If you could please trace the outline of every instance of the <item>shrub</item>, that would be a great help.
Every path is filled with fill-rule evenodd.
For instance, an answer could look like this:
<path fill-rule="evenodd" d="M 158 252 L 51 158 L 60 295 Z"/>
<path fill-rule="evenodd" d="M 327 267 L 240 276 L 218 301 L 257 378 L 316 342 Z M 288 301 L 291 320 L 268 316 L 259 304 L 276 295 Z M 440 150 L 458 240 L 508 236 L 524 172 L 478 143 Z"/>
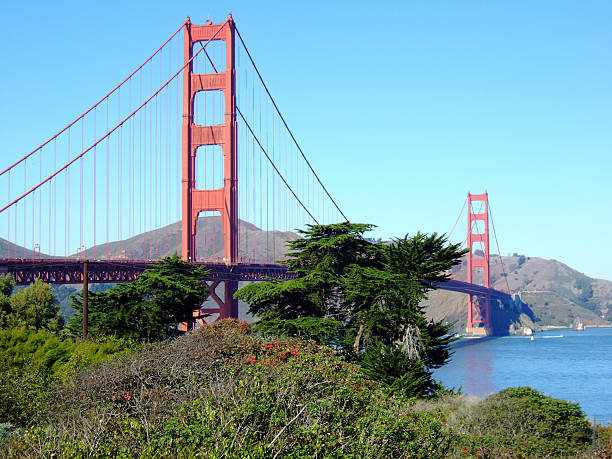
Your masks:
<path fill-rule="evenodd" d="M 359 370 L 339 357 L 333 348 L 293 339 L 266 339 L 245 333 L 247 325 L 243 322 L 229 320 L 204 327 L 172 342 L 149 345 L 139 351 L 84 370 L 56 390 L 45 410 L 49 420 L 47 426 L 31 430 L 21 437 L 12 441 L 9 455 L 49 456 L 55 454 L 59 457 L 83 456 L 190 457 L 197 455 L 208 457 L 338 456 L 383 457 L 443 457 L 449 445 L 439 414 L 415 412 L 407 399 L 386 396 L 377 383 L 364 379 Z"/>
<path fill-rule="evenodd" d="M 61 338 L 47 331 L 39 331 L 23 328 L 0 330 L 0 367 L 9 368 L 32 365 L 49 371 L 53 377 L 65 379 L 79 369 L 136 348 L 137 344 L 133 341 L 111 337 L 104 337 L 91 341 L 84 342 Z"/>
<path fill-rule="evenodd" d="M 489 452 L 493 457 L 508 454 L 519 457 L 530 456 L 554 456 L 575 454 L 585 449 L 591 442 L 592 430 L 590 425 L 578 404 L 548 397 L 529 387 L 506 388 L 496 394 L 490 396 L 475 405 L 465 407 L 457 412 L 451 422 L 453 430 L 459 434 L 457 448 L 472 451 Z"/>
<path fill-rule="evenodd" d="M 594 443 L 601 453 L 598 457 L 612 457 L 612 424 L 602 425 L 597 424 L 593 427 L 596 431 L 595 439 Z"/>
<path fill-rule="evenodd" d="M 14 437 L 20 430 L 9 423 L 0 423 L 0 447 L 6 443 L 10 439 Z"/>
<path fill-rule="evenodd" d="M 110 357 L 115 356 L 135 347 L 133 343 L 113 338 L 108 338 L 98 342 L 79 342 L 68 339 L 63 339 L 47 331 L 39 331 L 23 328 L 0 330 L 0 422 L 9 422 L 17 426 L 23 427 L 35 425 L 42 419 L 41 405 L 52 390 L 53 385 L 58 381 L 64 381 L 81 369 Z"/>

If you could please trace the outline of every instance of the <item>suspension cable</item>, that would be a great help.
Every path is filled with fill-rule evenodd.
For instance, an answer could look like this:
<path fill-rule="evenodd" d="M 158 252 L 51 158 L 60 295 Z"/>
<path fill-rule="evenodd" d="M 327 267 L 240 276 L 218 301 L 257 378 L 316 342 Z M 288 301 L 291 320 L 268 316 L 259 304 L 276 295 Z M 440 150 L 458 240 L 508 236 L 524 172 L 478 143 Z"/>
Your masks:
<path fill-rule="evenodd" d="M 294 191 L 290 186 L 276 166 L 272 161 L 270 157 L 258 138 L 257 137 L 251 127 L 242 113 L 238 107 L 236 107 L 238 113 L 241 117 L 251 134 L 266 157 L 269 162 L 285 184 L 289 190 L 304 209 L 317 225 L 319 223 L 298 197 Z"/>
<path fill-rule="evenodd" d="M 101 103 L 110 96 L 135 74 L 147 64 L 163 48 L 182 30 L 186 23 L 186 20 L 159 48 L 136 69 L 102 98 L 91 107 L 69 124 L 35 149 L 1 172 L 0 173 L 0 177 L 9 170 L 22 162 L 49 143 L 54 140 L 64 132 L 70 128 L 94 109 Z"/>
<path fill-rule="evenodd" d="M 466 197 L 463 204 L 463 205 L 455 223 L 452 228 L 447 238 L 449 240 L 459 221 L 463 213 L 465 206 L 467 202 L 467 195 Z"/>
<path fill-rule="evenodd" d="M 87 153 L 93 149 L 103 140 L 109 137 L 112 133 L 118 129 L 128 120 L 153 99 L 171 82 L 191 63 L 204 48 L 204 47 L 197 52 L 178 70 L 153 94 L 137 108 L 128 115 L 103 136 L 85 150 L 37 185 L 30 189 L 14 200 L 0 209 L 0 213 L 15 204 L 50 180 L 57 176 L 61 172 L 66 169 Z M 219 32 L 228 21 L 227 19 L 212 36 L 206 42 L 205 46 L 214 39 Z"/>
<path fill-rule="evenodd" d="M 243 114 L 236 104 L 236 109 L 238 113 L 242 119 L 256 142 L 274 169 L 280 177 L 289 190 L 293 195 L 299 203 L 313 220 L 316 224 L 320 224 L 317 220 L 298 197 L 274 163 L 263 146 L 259 139 L 255 134 L 253 130 Z M 218 71 L 215 65 L 207 51 L 202 47 L 198 52 L 204 51 L 205 55 L 210 63 L 214 71 L 218 74 Z"/>
<path fill-rule="evenodd" d="M 240 33 L 236 27 L 235 29 L 237 34 L 259 78 L 272 103 L 293 141 L 297 147 L 308 166 L 321 186 L 336 208 L 346 221 L 349 221 L 330 194 L 314 170 L 297 141 L 281 113 L 275 101 L 267 87 L 245 43 Z"/>
<path fill-rule="evenodd" d="M 490 203 L 489 203 L 488 207 L 489 215 L 490 216 L 495 240 L 499 255 L 501 266 L 505 281 L 508 291 L 509 294 L 510 292 L 509 284 L 507 278 L 507 274 L 504 267 L 503 260 L 497 238 L 493 219 L 492 214 Z"/>

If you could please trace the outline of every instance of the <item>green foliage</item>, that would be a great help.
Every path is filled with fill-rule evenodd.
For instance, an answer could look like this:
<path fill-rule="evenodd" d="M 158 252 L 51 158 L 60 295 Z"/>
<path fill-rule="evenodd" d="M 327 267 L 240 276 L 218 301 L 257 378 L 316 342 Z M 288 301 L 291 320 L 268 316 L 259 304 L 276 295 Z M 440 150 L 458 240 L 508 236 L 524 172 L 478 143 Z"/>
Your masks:
<path fill-rule="evenodd" d="M 389 392 L 402 395 L 408 398 L 433 395 L 444 388 L 433 380 L 431 371 L 427 370 L 423 362 L 418 360 L 407 359 L 403 350 L 379 343 L 368 347 L 364 355 L 361 365 L 366 376 L 382 382 Z"/>
<path fill-rule="evenodd" d="M 41 404 L 50 391 L 53 380 L 49 369 L 32 365 L 26 365 L 21 367 L 3 367 L 0 372 L 0 420 L 17 426 L 24 427 L 36 424 L 39 420 Z"/>
<path fill-rule="evenodd" d="M 469 451 L 479 450 L 493 456 L 510 455 L 514 457 L 555 456 L 577 454 L 591 444 L 592 428 L 578 404 L 548 397 L 529 387 L 506 388 L 457 414 L 453 427 L 461 434 L 458 438 L 458 444 Z"/>
<path fill-rule="evenodd" d="M 252 329 L 254 333 L 267 337 L 289 336 L 306 340 L 312 340 L 320 344 L 328 344 L 333 343 L 338 329 L 341 324 L 339 321 L 328 318 L 308 317 L 300 317 L 293 319 L 280 319 L 271 312 L 267 313 L 263 313 L 262 320 L 254 324 Z"/>
<path fill-rule="evenodd" d="M 591 439 L 590 425 L 577 405 L 547 397 L 530 388 L 507 389 L 475 404 L 462 397 L 448 394 L 435 399 L 410 400 L 400 394 L 405 388 L 390 394 L 384 383 L 366 379 L 367 364 L 361 368 L 343 359 L 338 350 L 312 342 L 286 338 L 267 339 L 248 333 L 248 323 L 234 320 L 225 320 L 201 328 L 172 341 L 142 346 L 139 350 L 82 370 L 35 401 L 37 423 L 14 435 L 13 422 L 3 430 L 8 433 L 4 446 L 0 443 L 0 456 L 9 458 L 32 457 L 145 457 L 149 458 L 174 457 L 399 457 L 572 457 L 585 451 Z M 600 445 L 597 457 L 606 457 L 610 430 L 604 427 L 598 429 Z M 400 375 L 412 374 L 402 382 L 408 385 L 418 380 L 418 367 L 401 370 Z M 407 361 L 401 357 L 389 366 L 393 372 Z M 27 392 L 17 392 L 23 400 L 36 393 L 34 386 Z M 378 362 L 387 358 L 382 347 Z M 396 378 L 389 384 L 400 384 Z"/>
<path fill-rule="evenodd" d="M 12 293 L 16 283 L 11 275 L 0 276 L 0 328 L 26 327 L 32 329 L 43 329 L 58 333 L 64 328 L 64 321 L 50 286 L 39 279 L 27 287 L 16 292 Z"/>
<path fill-rule="evenodd" d="M 64 322 L 49 284 L 44 283 L 40 279 L 36 279 L 34 283 L 24 289 L 13 294 L 10 298 L 11 307 L 13 312 L 14 320 L 11 326 L 23 326 L 33 329 L 45 329 L 57 333 L 63 328 Z"/>
<path fill-rule="evenodd" d="M 224 321 L 197 330 L 172 342 L 151 345 L 136 353 L 85 370 L 57 390 L 47 406 L 48 424 L 32 429 L 12 441 L 8 457 L 20 457 L 24 455 L 67 457 L 377 457 L 443 457 L 450 444 L 439 414 L 414 412 L 408 400 L 386 395 L 377 383 L 364 379 L 359 369 L 346 362 L 332 348 L 294 339 L 265 339 L 245 333 L 246 324 L 236 321 Z"/>
<path fill-rule="evenodd" d="M 0 447 L 1 447 L 17 434 L 19 433 L 19 429 L 12 425 L 13 424 L 2 422 L 4 423 L 0 423 Z"/>
<path fill-rule="evenodd" d="M 598 447 L 607 452 L 608 456 L 612 456 L 612 423 L 607 425 L 595 425 L 596 433 L 596 441 Z M 601 457 L 605 457 L 603 454 Z"/>
<path fill-rule="evenodd" d="M 153 266 L 145 271 L 131 284 L 121 284 L 112 289 L 100 293 L 88 292 L 88 316 L 89 334 L 94 335 L 111 335 L 138 340 L 153 341 L 167 338 L 178 323 L 192 321 L 192 312 L 206 299 L 207 289 L 201 281 L 206 274 L 205 269 L 183 262 L 177 255 L 163 259 L 160 264 Z M 69 323 L 69 328 L 74 336 L 80 336 L 82 328 L 82 293 L 73 297 L 72 307 L 79 312 L 73 315 Z"/>
<path fill-rule="evenodd" d="M 135 348 L 134 344 L 125 340 L 109 339 L 97 342 L 76 342 L 69 339 L 63 339 L 47 331 L 27 329 L 23 327 L 18 329 L 0 330 L 0 421 L 7 421 L 18 426 L 32 425 L 39 421 L 42 403 L 52 389 L 53 384 L 58 381 L 64 381 L 83 368 Z"/>
<path fill-rule="evenodd" d="M 10 318 L 12 311 L 10 300 L 10 296 L 16 284 L 12 275 L 0 275 L 0 328 L 6 328 L 9 324 Z"/>
<path fill-rule="evenodd" d="M 598 310 L 597 305 L 589 305 L 588 303 L 592 298 L 594 293 L 591 280 L 585 276 L 578 276 L 575 281 L 574 287 L 580 291 L 579 299 L 591 310 Z"/>
<path fill-rule="evenodd" d="M 136 348 L 136 344 L 126 339 L 110 338 L 102 338 L 85 342 L 68 339 L 63 339 L 49 332 L 18 328 L 19 329 L 0 330 L 0 366 L 4 368 L 21 367 L 29 365 L 49 370 L 52 376 L 56 378 L 65 379 L 77 370 L 105 359 Z"/>
<path fill-rule="evenodd" d="M 16 284 L 14 277 L 9 274 L 4 275 L 0 275 L 0 295 L 6 297 L 10 296 Z"/>
<path fill-rule="evenodd" d="M 385 363 L 378 365 L 368 364 L 369 377 L 387 382 L 390 388 L 395 388 L 405 395 L 431 395 L 437 386 L 431 379 L 430 369 L 443 365 L 450 357 L 450 344 L 453 340 L 448 333 L 452 325 L 427 321 L 420 302 L 425 299 L 435 283 L 448 279 L 448 270 L 460 261 L 463 254 L 458 245 L 448 244 L 444 236 L 423 234 L 397 239 L 388 244 L 371 242 L 363 238 L 363 233 L 371 229 L 372 225 L 345 222 L 331 225 L 313 225 L 301 233 L 303 238 L 289 242 L 288 265 L 297 275 L 296 279 L 281 281 L 272 279 L 268 282 L 248 285 L 237 292 L 235 296 L 249 303 L 250 312 L 259 316 L 260 320 L 254 330 L 266 336 L 306 337 L 331 344 L 342 350 L 350 360 L 373 362 L 372 355 L 386 356 Z M 416 385 L 408 384 L 409 375 L 418 376 Z M 398 366 L 393 369 L 392 361 Z"/>

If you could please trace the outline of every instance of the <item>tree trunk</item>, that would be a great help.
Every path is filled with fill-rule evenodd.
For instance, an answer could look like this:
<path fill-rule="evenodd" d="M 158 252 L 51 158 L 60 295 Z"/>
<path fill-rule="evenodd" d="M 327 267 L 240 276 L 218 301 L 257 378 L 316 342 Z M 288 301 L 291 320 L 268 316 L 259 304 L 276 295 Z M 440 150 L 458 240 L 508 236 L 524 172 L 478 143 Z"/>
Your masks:
<path fill-rule="evenodd" d="M 362 321 L 359 327 L 357 335 L 353 346 L 354 352 L 356 356 L 359 356 L 360 352 L 360 342 L 365 325 Z"/>

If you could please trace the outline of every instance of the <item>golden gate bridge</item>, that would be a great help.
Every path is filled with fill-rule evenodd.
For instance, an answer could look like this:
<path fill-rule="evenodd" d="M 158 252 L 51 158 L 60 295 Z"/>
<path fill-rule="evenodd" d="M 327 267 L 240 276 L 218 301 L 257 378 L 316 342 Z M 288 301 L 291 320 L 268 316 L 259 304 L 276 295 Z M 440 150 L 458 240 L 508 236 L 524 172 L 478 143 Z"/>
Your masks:
<path fill-rule="evenodd" d="M 148 266 L 165 256 L 180 252 L 184 260 L 204 265 L 211 272 L 205 282 L 217 307 L 194 311 L 195 320 L 212 313 L 221 318 L 238 316 L 238 303 L 233 297 L 240 281 L 260 281 L 270 277 L 286 279 L 294 275 L 282 265 L 286 240 L 298 237 L 293 230 L 312 224 L 322 224 L 349 220 L 330 194 L 308 160 L 272 96 L 231 15 L 221 24 L 193 25 L 189 18 L 147 59 L 100 100 L 42 144 L 0 172 L 5 201 L 0 210 L 0 273 L 12 274 L 20 285 L 39 279 L 49 283 L 112 283 L 132 281 Z M 450 280 L 437 287 L 468 294 L 468 331 L 482 333 L 491 328 L 490 299 L 509 300 L 509 293 L 491 288 L 489 272 L 489 203 L 487 195 L 468 195 L 468 249 L 480 244 L 483 250 L 468 252 L 468 281 Z M 482 283 L 473 282 L 473 271 L 484 272 Z M 485 210 L 474 212 L 472 202 L 480 201 Z M 223 284 L 222 294 L 216 289 Z"/>

